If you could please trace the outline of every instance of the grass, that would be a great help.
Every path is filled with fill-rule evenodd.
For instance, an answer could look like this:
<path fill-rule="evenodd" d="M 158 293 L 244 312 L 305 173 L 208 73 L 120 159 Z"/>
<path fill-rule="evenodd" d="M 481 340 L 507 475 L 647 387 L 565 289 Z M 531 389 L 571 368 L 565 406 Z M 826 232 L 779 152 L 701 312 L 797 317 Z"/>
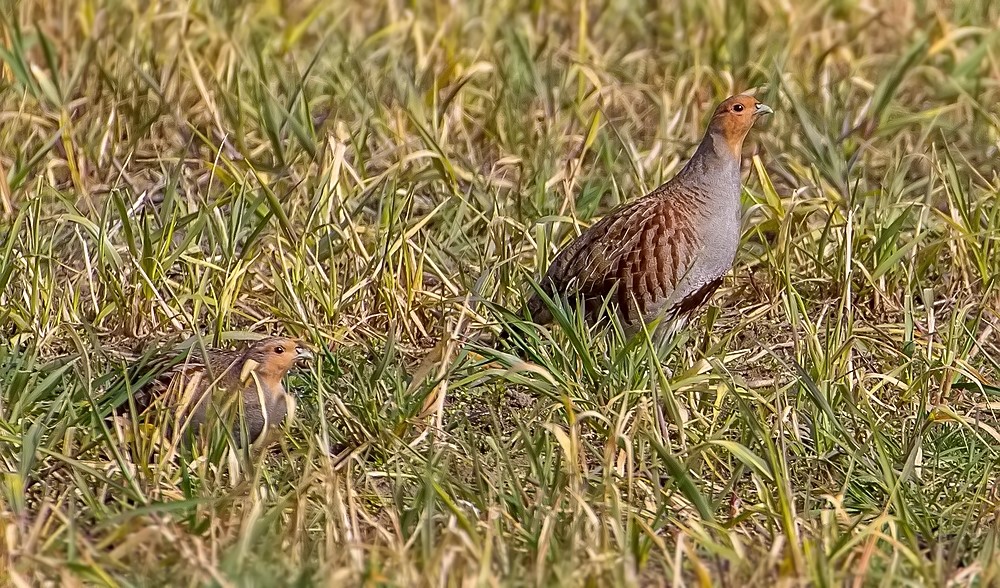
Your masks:
<path fill-rule="evenodd" d="M 1000 581 L 998 297 L 1000 266 L 1000 4 L 984 0 L 937 1 L 581 2 L 259 2 L 92 0 L 58 3 L 6 0 L 0 24 L 0 431 L 0 577 L 4 585 L 587 585 L 995 585 Z M 747 143 L 745 236 L 732 277 L 662 362 L 646 342 L 623 343 L 613 330 L 589 330 L 571 313 L 561 313 L 561 328 L 526 328 L 512 349 L 474 342 L 507 320 L 559 249 L 607 210 L 672 176 L 689 156 L 715 101 L 750 87 L 777 112 Z M 187 463 L 134 461 L 145 443 L 106 424 L 106 401 L 131 387 L 127 359 L 193 336 L 223 347 L 263 333 L 304 336 L 323 350 L 312 368 L 289 377 L 299 415 L 278 449 L 248 463 L 238 481 L 215 454 Z"/>

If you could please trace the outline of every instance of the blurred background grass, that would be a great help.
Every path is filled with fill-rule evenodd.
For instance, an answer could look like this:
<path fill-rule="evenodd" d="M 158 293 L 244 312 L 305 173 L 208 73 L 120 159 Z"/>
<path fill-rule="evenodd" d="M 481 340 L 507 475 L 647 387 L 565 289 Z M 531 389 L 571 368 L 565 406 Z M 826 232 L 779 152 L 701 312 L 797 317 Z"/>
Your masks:
<path fill-rule="evenodd" d="M 849 584 L 988 585 L 999 581 L 997 274 L 1000 270 L 1000 3 L 987 0 L 570 2 L 117 1 L 6 1 L 0 14 L 0 481 L 0 572 L 11 585 L 694 585 Z M 517 342 L 522 357 L 463 342 L 497 323 L 566 242 L 606 211 L 669 178 L 689 156 L 716 101 L 749 88 L 777 111 L 746 144 L 745 238 L 733 276 L 668 360 L 565 319 L 566 328 L 536 329 Z M 271 331 L 303 336 L 325 349 L 313 370 L 290 377 L 300 414 L 280 448 L 252 462 L 239 482 L 211 455 L 185 464 L 136 460 L 144 445 L 101 418 L 108 398 L 128 390 L 128 359 L 173 339 L 196 337 L 220 346 Z"/>

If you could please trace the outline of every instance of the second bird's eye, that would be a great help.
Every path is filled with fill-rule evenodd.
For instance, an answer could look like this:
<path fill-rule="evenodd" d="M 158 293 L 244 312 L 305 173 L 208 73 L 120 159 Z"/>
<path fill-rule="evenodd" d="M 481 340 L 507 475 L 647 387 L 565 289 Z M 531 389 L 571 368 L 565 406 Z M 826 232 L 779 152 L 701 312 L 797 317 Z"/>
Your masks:
<path fill-rule="evenodd" d="M 733 106 L 732 110 L 735 112 L 741 112 L 744 110 L 744 106 L 741 104 L 737 104 Z"/>
<path fill-rule="evenodd" d="M 282 354 L 284 351 L 284 347 L 280 346 L 279 346 L 275 348 L 275 352 L 278 354 Z"/>

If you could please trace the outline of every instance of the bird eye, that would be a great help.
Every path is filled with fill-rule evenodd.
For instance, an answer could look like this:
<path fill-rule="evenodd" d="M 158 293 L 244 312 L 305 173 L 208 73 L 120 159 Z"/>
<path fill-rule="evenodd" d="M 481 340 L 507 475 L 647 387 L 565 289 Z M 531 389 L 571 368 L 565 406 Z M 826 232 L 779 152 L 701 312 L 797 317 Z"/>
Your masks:
<path fill-rule="evenodd" d="M 275 349 L 275 353 L 280 354 L 284 353 L 284 347 L 282 346 L 277 346 Z"/>
<path fill-rule="evenodd" d="M 744 110 L 744 106 L 741 104 L 737 104 L 732 107 L 733 112 L 741 112 Z"/>

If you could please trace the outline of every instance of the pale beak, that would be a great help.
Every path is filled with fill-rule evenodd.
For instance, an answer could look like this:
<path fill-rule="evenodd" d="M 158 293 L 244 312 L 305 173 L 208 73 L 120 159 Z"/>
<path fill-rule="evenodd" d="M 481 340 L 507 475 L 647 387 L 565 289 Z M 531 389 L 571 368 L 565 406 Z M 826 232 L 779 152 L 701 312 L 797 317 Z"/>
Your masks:
<path fill-rule="evenodd" d="M 304 347 L 296 347 L 296 362 L 301 364 L 306 363 L 314 358 L 312 351 Z"/>
<path fill-rule="evenodd" d="M 757 103 L 755 109 L 755 115 L 759 116 L 767 114 L 773 114 L 774 111 L 768 106 L 762 103 Z"/>

